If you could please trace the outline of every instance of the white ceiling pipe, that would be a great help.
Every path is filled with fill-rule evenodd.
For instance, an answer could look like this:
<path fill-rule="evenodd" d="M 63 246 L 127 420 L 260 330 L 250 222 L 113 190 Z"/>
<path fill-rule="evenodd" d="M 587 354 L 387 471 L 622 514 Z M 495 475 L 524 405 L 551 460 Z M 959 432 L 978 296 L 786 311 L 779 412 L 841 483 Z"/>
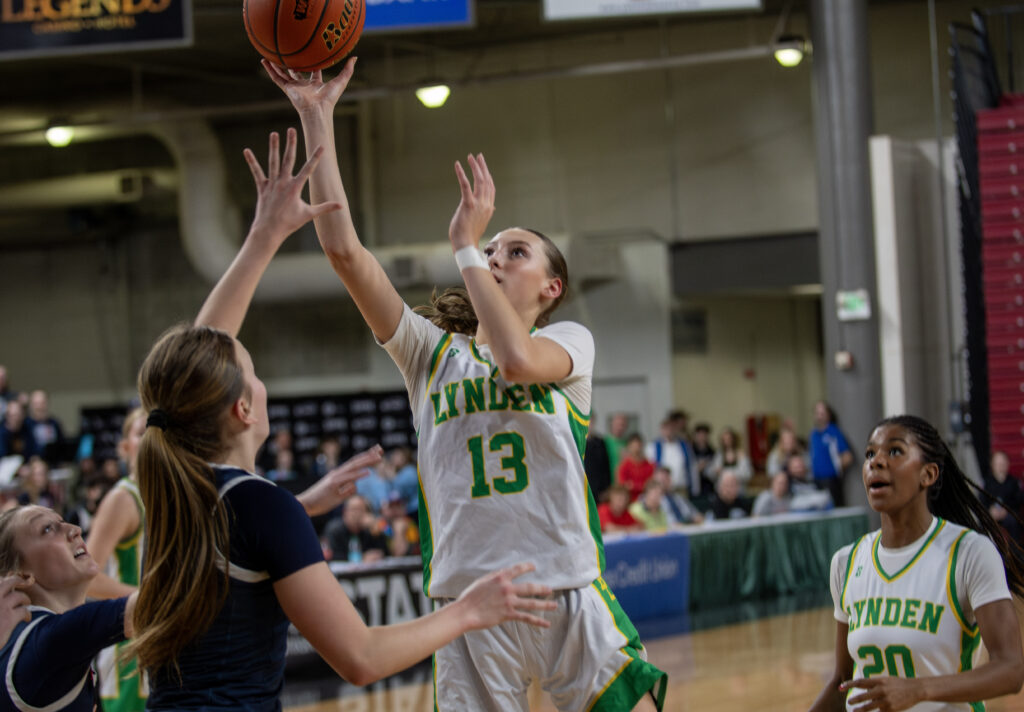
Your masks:
<path fill-rule="evenodd" d="M 0 186 L 0 212 L 53 208 L 64 208 L 87 205 L 135 202 L 142 198 L 147 188 L 152 185 L 162 190 L 177 190 L 177 171 L 172 169 L 145 168 L 101 172 L 52 178 Z"/>

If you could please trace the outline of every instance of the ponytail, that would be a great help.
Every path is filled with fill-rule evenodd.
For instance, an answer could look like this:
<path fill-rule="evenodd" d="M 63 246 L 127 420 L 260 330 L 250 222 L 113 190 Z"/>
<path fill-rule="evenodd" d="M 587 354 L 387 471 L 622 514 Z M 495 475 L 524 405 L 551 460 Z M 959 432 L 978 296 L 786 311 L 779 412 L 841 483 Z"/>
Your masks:
<path fill-rule="evenodd" d="M 479 322 L 467 290 L 463 287 L 452 287 L 446 289 L 438 296 L 436 289 L 432 292 L 429 304 L 415 307 L 414 311 L 448 333 L 457 333 L 475 337 Z M 512 228 L 530 233 L 539 238 L 548 264 L 548 277 L 560 279 L 562 286 L 561 292 L 537 318 L 535 326 L 542 327 L 549 323 L 551 315 L 564 300 L 569 290 L 569 280 L 567 263 L 565 257 L 551 239 L 539 231 L 531 228 Z"/>
<path fill-rule="evenodd" d="M 976 531 L 992 540 L 999 551 L 1005 567 L 1009 587 L 1017 596 L 1024 597 L 1024 571 L 1018 558 L 1021 552 L 1019 544 L 1010 541 L 1003 530 L 993 518 L 972 489 L 984 492 L 963 473 L 946 443 L 931 424 L 916 416 L 902 415 L 884 419 L 876 426 L 895 425 L 903 428 L 911 434 L 921 449 L 925 461 L 938 465 L 939 475 L 935 483 L 930 486 L 927 495 L 929 511 L 935 516 Z"/>
<path fill-rule="evenodd" d="M 424 317 L 447 333 L 457 333 L 475 337 L 479 322 L 467 290 L 463 287 L 449 287 L 438 296 L 436 289 L 432 292 L 430 303 L 415 307 L 414 311 Z"/>
<path fill-rule="evenodd" d="M 157 341 L 139 372 L 138 387 L 144 410 L 149 413 L 148 426 L 141 440 L 138 458 L 139 487 L 145 511 L 146 560 L 134 616 L 135 636 L 125 654 L 138 656 L 140 669 L 159 668 L 169 664 L 177 668 L 177 657 L 193 639 L 208 631 L 226 599 L 229 540 L 226 510 L 218 495 L 212 468 L 207 464 L 223 450 L 222 431 L 225 416 L 237 399 L 245 395 L 246 384 L 235 354 L 235 342 L 228 334 L 211 328 L 185 325 L 172 328 Z"/>

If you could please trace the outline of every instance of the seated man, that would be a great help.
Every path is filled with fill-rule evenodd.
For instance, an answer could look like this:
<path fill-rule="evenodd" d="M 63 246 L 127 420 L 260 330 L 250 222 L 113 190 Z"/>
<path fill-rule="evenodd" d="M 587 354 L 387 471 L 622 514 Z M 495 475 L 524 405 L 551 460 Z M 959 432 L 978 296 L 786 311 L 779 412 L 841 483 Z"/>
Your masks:
<path fill-rule="evenodd" d="M 742 486 L 739 478 L 731 468 L 726 468 L 721 471 L 716 487 L 715 494 L 712 498 L 710 511 L 708 512 L 709 518 L 716 520 L 726 520 L 746 517 L 750 515 L 752 504 L 749 499 L 741 494 Z"/>

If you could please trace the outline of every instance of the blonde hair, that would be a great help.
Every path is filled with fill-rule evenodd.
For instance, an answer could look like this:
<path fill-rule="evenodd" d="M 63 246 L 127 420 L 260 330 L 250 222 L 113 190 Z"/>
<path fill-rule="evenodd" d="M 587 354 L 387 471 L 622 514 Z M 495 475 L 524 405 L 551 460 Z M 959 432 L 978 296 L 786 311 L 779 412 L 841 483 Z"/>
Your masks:
<path fill-rule="evenodd" d="M 468 293 L 464 287 L 452 287 L 444 290 L 439 296 L 434 289 L 429 304 L 416 307 L 414 311 L 421 315 L 446 332 L 475 336 L 479 322 Z M 560 279 L 562 286 L 561 292 L 538 317 L 535 326 L 542 327 L 549 323 L 551 315 L 564 300 L 569 289 L 569 280 L 567 263 L 564 256 L 552 240 L 539 231 L 529 228 L 512 228 L 523 230 L 540 238 L 548 264 L 548 277 Z"/>
<path fill-rule="evenodd" d="M 126 654 L 138 656 L 140 668 L 156 668 L 170 664 L 177 668 L 176 659 L 187 644 L 208 630 L 226 600 L 229 539 L 226 510 L 219 498 L 212 469 L 207 463 L 223 450 L 223 426 L 232 405 L 246 393 L 244 375 L 237 361 L 234 338 L 210 327 L 183 325 L 170 329 L 155 343 L 139 372 L 138 385 L 144 412 L 162 411 L 142 436 L 138 457 L 138 481 L 145 511 L 146 560 L 134 617 L 135 635 Z"/>
<path fill-rule="evenodd" d="M 17 531 L 14 522 L 16 515 L 23 510 L 24 506 L 18 506 L 0 514 L 0 576 L 7 576 L 17 573 L 21 566 L 21 556 L 14 544 Z"/>

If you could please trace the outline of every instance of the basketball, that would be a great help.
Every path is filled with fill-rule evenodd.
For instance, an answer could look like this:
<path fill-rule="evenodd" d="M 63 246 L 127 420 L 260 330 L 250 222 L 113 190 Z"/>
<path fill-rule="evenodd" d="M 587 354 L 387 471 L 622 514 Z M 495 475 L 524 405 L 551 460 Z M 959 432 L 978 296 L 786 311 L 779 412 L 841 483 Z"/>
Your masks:
<path fill-rule="evenodd" d="M 250 41 L 260 54 L 274 64 L 296 71 L 313 71 L 327 68 L 338 62 L 351 52 L 360 37 L 364 24 L 366 7 L 365 0 L 244 0 L 243 11 L 245 26 Z"/>

